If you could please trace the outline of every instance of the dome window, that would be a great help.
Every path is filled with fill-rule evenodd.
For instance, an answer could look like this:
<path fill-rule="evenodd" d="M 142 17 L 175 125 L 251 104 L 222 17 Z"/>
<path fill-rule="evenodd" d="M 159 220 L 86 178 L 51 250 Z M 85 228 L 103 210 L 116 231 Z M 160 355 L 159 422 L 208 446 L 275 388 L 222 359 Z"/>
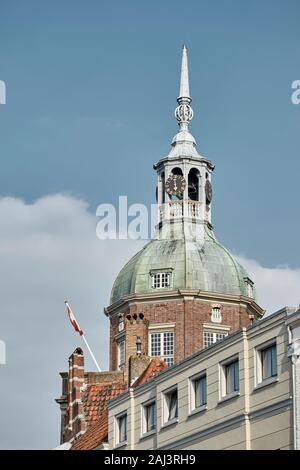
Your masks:
<path fill-rule="evenodd" d="M 157 289 L 165 288 L 169 288 L 170 286 L 170 272 L 153 272 L 149 275 L 151 275 L 152 283 L 152 288 Z"/>
<path fill-rule="evenodd" d="M 251 298 L 254 298 L 254 284 L 252 280 L 250 278 L 246 277 L 244 279 L 246 286 L 247 293 L 246 295 Z"/>

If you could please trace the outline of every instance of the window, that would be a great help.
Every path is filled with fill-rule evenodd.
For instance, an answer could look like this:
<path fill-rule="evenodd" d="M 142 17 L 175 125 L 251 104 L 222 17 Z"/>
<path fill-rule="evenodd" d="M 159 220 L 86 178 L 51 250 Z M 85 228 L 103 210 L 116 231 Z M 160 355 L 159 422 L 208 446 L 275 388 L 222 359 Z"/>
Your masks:
<path fill-rule="evenodd" d="M 217 323 L 221 323 L 222 319 L 221 314 L 221 310 L 220 306 L 212 306 L 211 321 Z"/>
<path fill-rule="evenodd" d="M 124 318 L 122 314 L 119 315 L 118 324 L 118 331 L 120 332 L 124 330 Z"/>
<path fill-rule="evenodd" d="M 152 431 L 157 428 L 156 427 L 156 404 L 155 402 L 151 402 L 151 403 L 144 405 L 144 432 L 147 433 Z"/>
<path fill-rule="evenodd" d="M 246 277 L 244 279 L 246 285 L 247 295 L 249 297 L 253 298 L 254 296 L 254 284 L 252 280 L 250 278 Z"/>
<path fill-rule="evenodd" d="M 226 395 L 229 395 L 235 392 L 239 391 L 239 364 L 238 360 L 234 360 L 234 361 L 224 365 L 225 381 L 226 386 L 225 391 L 226 389 Z"/>
<path fill-rule="evenodd" d="M 152 277 L 152 288 L 156 288 L 154 289 L 161 288 L 166 288 L 170 286 L 170 273 L 164 272 L 160 272 L 162 273 L 156 273 L 151 275 Z"/>
<path fill-rule="evenodd" d="M 276 343 L 272 343 L 259 348 L 258 351 L 258 368 L 257 372 L 258 378 L 258 383 L 277 377 L 277 350 Z"/>
<path fill-rule="evenodd" d="M 167 331 L 165 332 L 156 332 L 150 334 L 150 356 L 162 356 L 169 366 L 173 365 L 174 361 L 174 332 Z"/>
<path fill-rule="evenodd" d="M 123 339 L 118 342 L 118 369 L 121 370 L 124 368 L 125 364 L 125 340 Z"/>
<path fill-rule="evenodd" d="M 124 443 L 127 441 L 127 414 L 123 414 L 123 415 L 117 418 L 117 444 Z"/>
<path fill-rule="evenodd" d="M 204 331 L 203 343 L 205 348 L 225 338 L 228 334 L 227 332 L 222 331 L 218 332 L 208 331 Z"/>
<path fill-rule="evenodd" d="M 207 403 L 207 383 L 206 374 L 202 374 L 204 375 L 199 376 L 191 380 L 192 388 L 192 409 L 195 409 L 200 408 L 206 405 Z"/>
<path fill-rule="evenodd" d="M 165 422 L 168 422 L 174 420 L 178 418 L 178 395 L 177 388 L 169 392 L 165 393 Z"/>

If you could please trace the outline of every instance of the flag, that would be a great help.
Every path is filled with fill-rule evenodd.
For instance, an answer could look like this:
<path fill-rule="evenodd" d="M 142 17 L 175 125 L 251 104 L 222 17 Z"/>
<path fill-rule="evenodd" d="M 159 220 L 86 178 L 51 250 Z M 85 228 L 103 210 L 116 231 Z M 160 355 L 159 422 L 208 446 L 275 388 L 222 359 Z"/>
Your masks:
<path fill-rule="evenodd" d="M 77 322 L 73 313 L 67 301 L 65 301 L 66 307 L 67 305 L 67 310 L 70 321 L 74 328 L 76 332 L 78 332 L 82 337 L 83 333 L 83 332 L 79 326 L 78 322 Z"/>

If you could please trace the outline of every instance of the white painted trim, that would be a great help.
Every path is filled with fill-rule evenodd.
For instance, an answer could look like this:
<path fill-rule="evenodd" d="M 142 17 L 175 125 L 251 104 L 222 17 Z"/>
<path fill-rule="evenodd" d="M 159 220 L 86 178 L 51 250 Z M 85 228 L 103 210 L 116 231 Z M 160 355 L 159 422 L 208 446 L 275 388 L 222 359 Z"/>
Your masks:
<path fill-rule="evenodd" d="M 173 323 L 162 323 L 158 324 L 153 324 L 149 325 L 148 330 L 163 329 L 175 328 L 176 325 Z"/>
<path fill-rule="evenodd" d="M 220 324 L 203 323 L 203 329 L 221 330 L 226 331 L 230 331 L 231 329 L 231 327 Z"/>

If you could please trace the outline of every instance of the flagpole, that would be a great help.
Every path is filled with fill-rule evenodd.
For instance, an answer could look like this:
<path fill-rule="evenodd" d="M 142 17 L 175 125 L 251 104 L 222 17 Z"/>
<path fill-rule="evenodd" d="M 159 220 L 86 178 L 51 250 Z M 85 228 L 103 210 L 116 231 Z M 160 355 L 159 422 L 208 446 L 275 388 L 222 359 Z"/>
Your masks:
<path fill-rule="evenodd" d="M 101 372 L 101 370 L 91 349 L 84 335 L 83 331 L 80 327 L 75 317 L 67 300 L 66 299 L 65 304 L 66 304 L 69 317 L 70 321 L 74 328 L 76 332 L 78 332 L 81 337 L 82 337 L 91 356 L 96 366 L 98 371 Z"/>
<path fill-rule="evenodd" d="M 84 335 L 83 334 L 81 335 L 91 356 L 99 372 L 101 372 L 101 370 L 92 351 L 90 348 L 90 347 Z"/>

